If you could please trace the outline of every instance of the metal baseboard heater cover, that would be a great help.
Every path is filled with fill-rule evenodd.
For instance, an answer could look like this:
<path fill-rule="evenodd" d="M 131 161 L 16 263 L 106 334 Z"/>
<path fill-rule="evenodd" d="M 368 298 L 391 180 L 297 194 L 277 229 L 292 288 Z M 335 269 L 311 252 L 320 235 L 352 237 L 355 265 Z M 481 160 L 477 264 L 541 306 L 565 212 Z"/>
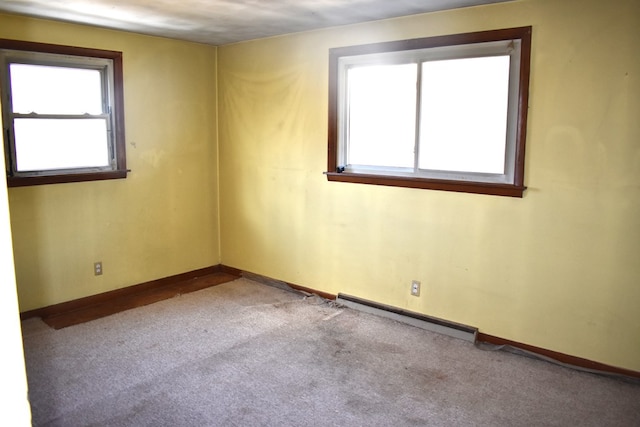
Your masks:
<path fill-rule="evenodd" d="M 434 332 L 475 343 L 478 329 L 470 326 L 460 324 L 429 316 L 366 300 L 345 294 L 339 293 L 335 301 L 344 306 L 368 313 L 384 317 L 417 327 Z"/>

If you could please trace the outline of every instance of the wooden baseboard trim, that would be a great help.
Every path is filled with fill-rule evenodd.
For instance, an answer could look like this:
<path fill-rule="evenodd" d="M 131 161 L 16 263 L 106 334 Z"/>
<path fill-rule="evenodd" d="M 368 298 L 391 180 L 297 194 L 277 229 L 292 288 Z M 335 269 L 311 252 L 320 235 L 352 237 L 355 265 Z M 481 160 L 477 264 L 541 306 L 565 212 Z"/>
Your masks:
<path fill-rule="evenodd" d="M 243 276 L 242 275 L 242 270 L 241 270 L 231 267 L 221 264 L 215 267 L 219 267 L 220 271 L 221 272 L 239 277 Z"/>
<path fill-rule="evenodd" d="M 223 273 L 235 276 L 240 277 L 239 270 L 233 269 L 220 265 L 215 265 L 151 281 L 82 298 L 20 313 L 21 320 L 37 317 L 41 318 L 61 315 L 61 314 L 83 309 L 110 301 L 119 298 L 123 298 L 131 296 L 155 289 L 161 288 L 185 281 L 217 273 Z"/>
<path fill-rule="evenodd" d="M 336 295 L 306 287 L 286 282 L 289 287 L 293 289 L 300 291 L 317 295 L 325 299 L 330 300 L 336 300 L 337 296 Z"/>
<path fill-rule="evenodd" d="M 265 276 L 242 270 L 235 269 L 231 267 L 224 267 L 240 272 L 241 276 L 254 281 L 283 289 L 289 288 L 293 290 L 300 291 L 305 293 L 314 294 L 328 300 L 336 300 L 337 296 L 329 293 L 283 281 Z"/>
<path fill-rule="evenodd" d="M 482 342 L 497 345 L 503 345 L 526 351 L 545 358 L 552 359 L 563 364 L 585 369 L 597 373 L 604 373 L 640 379 L 640 372 L 625 369 L 608 365 L 582 358 L 565 354 L 542 348 L 533 346 L 490 335 L 484 333 L 478 332 L 477 337 L 477 342 Z"/>

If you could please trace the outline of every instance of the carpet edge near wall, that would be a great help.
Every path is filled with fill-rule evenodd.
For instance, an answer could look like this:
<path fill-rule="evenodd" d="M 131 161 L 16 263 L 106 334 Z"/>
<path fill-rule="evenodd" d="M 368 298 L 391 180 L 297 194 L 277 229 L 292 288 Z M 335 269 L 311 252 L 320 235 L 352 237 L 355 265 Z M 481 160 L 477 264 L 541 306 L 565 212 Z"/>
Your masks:
<path fill-rule="evenodd" d="M 106 303 L 117 298 L 127 298 L 143 292 L 151 291 L 208 275 L 222 273 L 238 278 L 243 277 L 268 285 L 285 286 L 293 290 L 314 294 L 326 299 L 335 300 L 336 295 L 304 286 L 275 279 L 222 264 L 215 265 L 178 274 L 90 296 L 27 311 L 20 313 L 21 320 L 37 317 L 43 318 L 61 315 L 93 306 Z M 563 353 L 491 335 L 478 330 L 477 341 L 499 346 L 508 346 L 542 358 L 546 360 L 551 359 L 563 365 L 602 374 L 640 379 L 640 372 L 618 367 Z"/>

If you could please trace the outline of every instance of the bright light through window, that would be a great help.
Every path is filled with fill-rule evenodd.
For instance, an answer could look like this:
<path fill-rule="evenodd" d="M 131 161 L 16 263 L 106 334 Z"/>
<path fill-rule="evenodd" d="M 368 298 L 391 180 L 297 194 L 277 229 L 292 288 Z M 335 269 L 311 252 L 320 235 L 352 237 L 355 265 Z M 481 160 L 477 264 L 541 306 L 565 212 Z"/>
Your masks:
<path fill-rule="evenodd" d="M 423 62 L 422 69 L 419 168 L 423 169 L 500 174 L 504 174 L 509 81 L 509 56 L 496 56 L 492 57 L 469 58 Z"/>
<path fill-rule="evenodd" d="M 332 181 L 522 197 L 524 189 L 525 148 L 531 49 L 531 27 L 521 27 L 331 48 L 329 54 L 329 117 L 327 179 Z"/>
<path fill-rule="evenodd" d="M 15 141 L 17 156 L 17 171 L 29 171 L 99 167 L 109 166 L 109 155 L 107 141 L 106 119 L 16 119 L 14 123 Z"/>
<path fill-rule="evenodd" d="M 357 67 L 348 70 L 349 136 L 349 163 L 361 165 L 414 168 L 414 158 L 416 107 L 416 80 L 417 64 L 403 64 L 401 65 L 392 65 Z"/>
<path fill-rule="evenodd" d="M 102 100 L 102 78 L 100 70 L 35 65 L 14 63 L 10 65 L 13 112 L 24 114 L 34 113 L 43 114 L 99 114 L 103 113 Z"/>
<path fill-rule="evenodd" d="M 102 115 L 103 109 L 102 72 L 94 69 L 74 68 L 14 63 L 10 65 L 10 71 L 13 112 L 19 114 L 52 115 L 56 117 L 14 118 L 14 131 L 16 158 L 16 171 L 21 172 L 42 171 L 62 169 L 109 167 L 109 156 L 107 134 L 108 128 L 106 118 L 73 118 L 79 115 Z"/>
<path fill-rule="evenodd" d="M 4 39 L 0 39 L 0 92 L 3 96 L 2 119 L 6 137 L 5 151 L 7 182 L 10 186 L 25 186 L 127 178 L 124 118 L 124 101 L 122 52 L 106 50 Z"/>

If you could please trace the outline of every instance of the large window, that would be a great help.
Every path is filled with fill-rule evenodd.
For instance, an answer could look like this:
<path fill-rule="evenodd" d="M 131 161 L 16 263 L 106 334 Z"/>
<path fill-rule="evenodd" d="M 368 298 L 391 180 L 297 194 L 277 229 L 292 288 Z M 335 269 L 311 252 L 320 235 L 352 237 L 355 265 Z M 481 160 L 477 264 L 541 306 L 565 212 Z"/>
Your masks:
<path fill-rule="evenodd" d="M 329 137 L 328 180 L 455 191 L 521 197 L 524 190 L 524 163 L 531 35 L 531 27 L 517 28 L 330 49 Z"/>
<path fill-rule="evenodd" d="M 127 177 L 124 137 L 122 75 L 122 54 L 118 52 L 6 40 L 0 40 L 0 88 L 2 95 L 2 113 L 8 181 L 10 186 L 30 185 L 121 178 Z"/>

